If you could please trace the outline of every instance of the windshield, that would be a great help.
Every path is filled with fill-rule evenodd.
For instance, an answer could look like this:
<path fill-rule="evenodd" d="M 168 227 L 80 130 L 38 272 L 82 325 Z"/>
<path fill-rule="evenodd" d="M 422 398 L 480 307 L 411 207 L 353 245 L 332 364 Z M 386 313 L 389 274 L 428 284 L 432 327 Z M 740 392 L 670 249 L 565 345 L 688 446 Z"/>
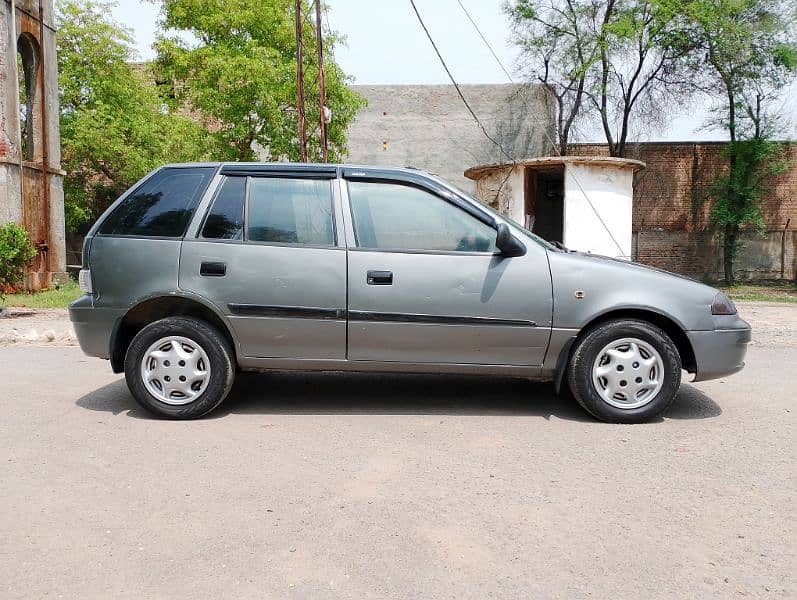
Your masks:
<path fill-rule="evenodd" d="M 430 178 L 468 200 L 477 204 L 479 208 L 492 215 L 510 223 L 529 239 L 537 243 L 550 251 L 562 252 L 562 249 L 547 241 L 532 232 L 509 217 L 501 213 L 492 207 L 459 187 L 432 174 L 426 174 Z"/>

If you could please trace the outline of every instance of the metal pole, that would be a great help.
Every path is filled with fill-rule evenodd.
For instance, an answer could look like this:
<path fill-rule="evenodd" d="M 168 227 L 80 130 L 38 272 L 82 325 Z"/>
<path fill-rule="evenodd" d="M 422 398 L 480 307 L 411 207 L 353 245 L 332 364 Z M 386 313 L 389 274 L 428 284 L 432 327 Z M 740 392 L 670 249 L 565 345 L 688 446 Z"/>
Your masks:
<path fill-rule="evenodd" d="M 781 269 L 780 278 L 784 280 L 785 274 L 785 239 L 786 233 L 790 224 L 791 219 L 789 218 L 786 223 L 782 232 L 781 239 Z"/>
<path fill-rule="evenodd" d="M 39 243 L 39 250 L 41 254 L 41 269 L 47 278 L 45 286 L 49 287 L 51 283 L 47 274 L 52 271 L 49 264 L 49 242 L 51 238 L 51 206 L 50 208 L 48 132 L 47 91 L 44 30 L 44 7 L 43 0 L 39 0 L 39 59 L 37 67 L 37 78 L 41 83 L 39 100 L 41 103 L 40 120 L 41 134 L 40 138 L 42 146 L 41 154 L 42 158 L 41 173 L 43 188 L 42 192 L 44 205 L 45 239 Z"/>
<path fill-rule="evenodd" d="M 295 25 L 296 33 L 297 59 L 297 115 L 300 158 L 302 162 L 307 162 L 308 158 L 307 153 L 307 144 L 305 118 L 304 110 L 305 106 L 304 93 L 303 71 L 302 44 L 301 0 L 295 0 Z"/>
<path fill-rule="evenodd" d="M 326 104 L 326 98 L 325 77 L 323 53 L 323 43 L 321 21 L 321 13 L 320 0 L 315 0 L 316 24 L 316 38 L 318 65 L 319 91 L 320 134 L 322 153 L 322 162 L 328 162 L 328 150 L 327 125 L 325 112 Z"/>

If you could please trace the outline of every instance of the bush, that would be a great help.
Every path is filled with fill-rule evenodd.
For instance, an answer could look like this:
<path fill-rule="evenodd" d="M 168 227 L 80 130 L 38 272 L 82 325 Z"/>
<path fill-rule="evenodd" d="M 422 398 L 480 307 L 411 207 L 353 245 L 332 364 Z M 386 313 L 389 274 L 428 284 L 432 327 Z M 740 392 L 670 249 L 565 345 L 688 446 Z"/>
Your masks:
<path fill-rule="evenodd" d="M 20 284 L 24 279 L 26 267 L 36 255 L 36 251 L 24 229 L 15 223 L 10 223 L 0 227 L 0 298 L 4 289 L 12 289 Z"/>

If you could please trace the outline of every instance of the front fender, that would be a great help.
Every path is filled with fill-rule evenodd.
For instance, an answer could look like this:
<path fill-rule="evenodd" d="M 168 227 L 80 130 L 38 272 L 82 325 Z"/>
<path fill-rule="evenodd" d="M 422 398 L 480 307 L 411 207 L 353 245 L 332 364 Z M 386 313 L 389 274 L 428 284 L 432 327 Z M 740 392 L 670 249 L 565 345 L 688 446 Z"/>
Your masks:
<path fill-rule="evenodd" d="M 554 305 L 553 328 L 578 329 L 610 312 L 626 310 L 639 310 L 655 313 L 674 322 L 684 331 L 707 331 L 715 329 L 710 307 L 718 290 L 692 280 L 632 263 L 580 254 L 550 252 L 549 256 L 553 283 Z"/>

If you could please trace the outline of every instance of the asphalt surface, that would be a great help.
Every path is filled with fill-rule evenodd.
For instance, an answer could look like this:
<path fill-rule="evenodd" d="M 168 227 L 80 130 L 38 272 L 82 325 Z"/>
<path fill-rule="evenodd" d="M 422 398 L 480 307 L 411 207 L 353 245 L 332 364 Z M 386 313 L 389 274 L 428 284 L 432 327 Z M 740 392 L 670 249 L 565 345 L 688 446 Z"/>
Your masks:
<path fill-rule="evenodd" d="M 192 422 L 155 421 L 135 405 L 121 377 L 110 373 L 106 362 L 84 357 L 76 347 L 8 346 L 0 351 L 0 598 L 793 598 L 797 597 L 797 405 L 797 346 L 773 334 L 751 346 L 747 370 L 726 380 L 683 385 L 673 408 L 658 422 L 634 426 L 606 425 L 588 419 L 574 403 L 556 398 L 549 386 L 520 381 L 446 377 L 274 374 L 241 376 L 226 403 L 210 418 Z"/>

